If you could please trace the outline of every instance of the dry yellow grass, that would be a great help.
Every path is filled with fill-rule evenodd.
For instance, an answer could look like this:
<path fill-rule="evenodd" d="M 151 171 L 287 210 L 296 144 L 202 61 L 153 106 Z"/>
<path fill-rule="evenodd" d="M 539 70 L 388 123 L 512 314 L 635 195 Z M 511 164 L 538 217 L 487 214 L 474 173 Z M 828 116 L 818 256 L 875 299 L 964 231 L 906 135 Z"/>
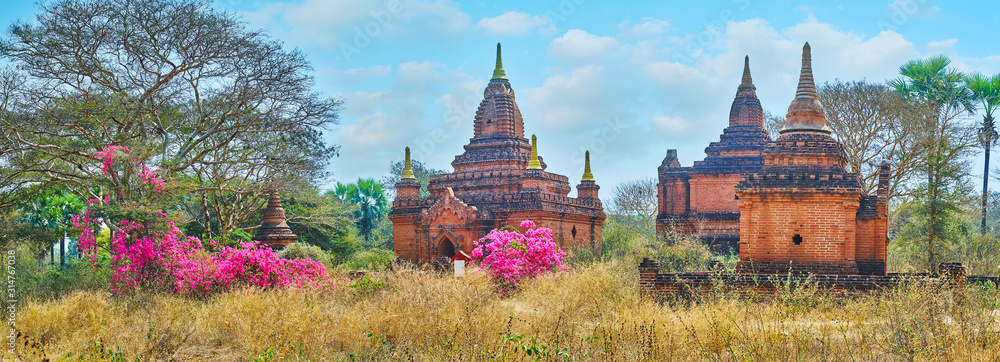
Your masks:
<path fill-rule="evenodd" d="M 22 335 L 17 350 L 24 360 L 109 360 L 120 357 L 129 360 L 312 360 L 672 360 L 949 360 L 1000 361 L 1000 298 L 996 290 L 969 286 L 961 298 L 944 286 L 916 285 L 865 297 L 837 298 L 813 294 L 808 288 L 771 297 L 748 298 L 717 294 L 699 296 L 696 300 L 661 302 L 637 294 L 635 265 L 615 261 L 574 267 L 569 271 L 529 282 L 513 297 L 497 297 L 488 279 L 480 273 L 461 279 L 424 272 L 375 273 L 373 279 L 383 281 L 389 287 L 360 294 L 340 281 L 338 287 L 307 290 L 241 290 L 200 301 L 168 295 L 143 295 L 115 298 L 103 293 L 78 292 L 52 302 L 29 302 L 21 305 L 16 326 Z"/>

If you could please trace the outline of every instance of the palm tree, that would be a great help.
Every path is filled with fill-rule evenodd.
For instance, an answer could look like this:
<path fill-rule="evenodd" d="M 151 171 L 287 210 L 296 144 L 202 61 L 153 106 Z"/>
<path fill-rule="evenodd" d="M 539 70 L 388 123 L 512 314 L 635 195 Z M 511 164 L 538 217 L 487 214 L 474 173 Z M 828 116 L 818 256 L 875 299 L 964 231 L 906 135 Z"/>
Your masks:
<path fill-rule="evenodd" d="M 63 234 L 72 224 L 71 220 L 73 216 L 82 213 L 86 205 L 80 197 L 68 191 L 57 192 L 50 190 L 46 190 L 21 207 L 22 213 L 21 222 L 29 225 L 33 228 L 43 231 L 48 234 L 59 238 L 60 252 L 60 265 L 65 267 L 66 257 L 65 235 Z"/>
<path fill-rule="evenodd" d="M 965 82 L 967 87 L 974 95 L 983 107 L 984 113 L 983 122 L 978 133 L 980 143 L 984 149 L 985 157 L 981 211 L 981 227 L 982 233 L 986 234 L 986 212 L 988 193 L 988 186 L 989 164 L 991 147 L 994 146 L 998 138 L 998 133 L 995 128 L 992 113 L 1000 103 L 1000 74 L 989 77 L 977 72 L 966 77 Z"/>
<path fill-rule="evenodd" d="M 389 208 L 389 204 L 382 190 L 382 186 L 373 179 L 360 179 L 354 184 L 343 184 L 338 182 L 334 193 L 341 199 L 358 206 L 358 210 L 355 213 L 359 230 L 365 240 L 366 247 L 370 247 L 371 236 L 373 232 L 377 227 L 378 223 L 386 214 Z"/>
<path fill-rule="evenodd" d="M 955 197 L 952 189 L 962 176 L 961 166 L 958 162 L 972 145 L 965 137 L 966 132 L 958 116 L 965 112 L 973 113 L 975 107 L 974 98 L 971 91 L 965 87 L 965 78 L 962 73 L 950 68 L 950 59 L 942 55 L 926 59 L 912 60 L 900 67 L 901 78 L 891 81 L 890 85 L 905 97 L 916 102 L 930 110 L 924 131 L 923 144 L 926 162 L 924 171 L 927 177 L 927 183 L 923 193 L 926 198 L 923 208 L 928 220 L 927 242 L 928 252 L 928 269 L 933 271 L 935 241 L 942 238 L 947 231 L 947 221 L 958 208 L 954 201 Z"/>

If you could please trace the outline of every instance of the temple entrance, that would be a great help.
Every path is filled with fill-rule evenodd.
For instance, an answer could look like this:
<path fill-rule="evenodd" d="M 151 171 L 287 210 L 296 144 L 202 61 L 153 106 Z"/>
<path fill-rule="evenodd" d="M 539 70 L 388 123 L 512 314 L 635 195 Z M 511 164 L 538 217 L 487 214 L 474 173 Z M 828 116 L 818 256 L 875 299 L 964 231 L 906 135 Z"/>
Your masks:
<path fill-rule="evenodd" d="M 440 257 L 442 256 L 450 258 L 454 257 L 456 253 L 455 247 L 451 240 L 446 237 L 442 239 L 440 244 L 438 248 L 438 256 Z"/>

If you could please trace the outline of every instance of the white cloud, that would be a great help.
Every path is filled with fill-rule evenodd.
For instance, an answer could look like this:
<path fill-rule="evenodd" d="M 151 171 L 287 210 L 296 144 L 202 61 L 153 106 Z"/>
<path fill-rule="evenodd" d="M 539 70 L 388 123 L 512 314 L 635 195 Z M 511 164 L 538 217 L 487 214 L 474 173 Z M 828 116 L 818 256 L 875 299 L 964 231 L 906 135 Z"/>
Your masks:
<path fill-rule="evenodd" d="M 617 40 L 611 37 L 594 35 L 582 30 L 577 29 L 573 29 L 568 31 L 563 35 L 551 41 L 548 48 L 548 53 L 554 58 L 560 61 L 577 63 L 582 62 L 590 62 L 607 59 L 613 56 L 616 51 L 620 46 Z"/>
<path fill-rule="evenodd" d="M 638 39 L 661 35 L 669 31 L 672 27 L 669 22 L 660 19 L 648 18 L 644 18 L 642 23 L 635 24 L 628 20 L 620 22 L 618 26 L 619 28 L 620 37 L 626 40 L 631 39 Z"/>
<path fill-rule="evenodd" d="M 548 23 L 547 17 L 540 15 L 531 15 L 513 10 L 492 18 L 483 18 L 478 22 L 478 26 L 493 35 L 503 35 L 522 36 L 526 35 L 536 28 L 540 28 Z"/>
<path fill-rule="evenodd" d="M 525 132 L 539 134 L 539 149 L 551 171 L 577 180 L 581 173 L 583 151 L 590 149 L 594 174 L 608 196 L 615 185 L 630 178 L 653 177 L 666 149 L 677 149 L 683 166 L 704 158 L 704 147 L 717 139 L 728 122 L 729 108 L 740 80 L 744 56 L 749 54 L 754 83 L 765 110 L 783 115 L 796 90 L 802 45 L 807 40 L 812 46 L 814 75 L 819 83 L 836 79 L 880 81 L 897 77 L 898 67 L 910 59 L 929 56 L 933 48 L 951 56 L 959 70 L 980 70 L 990 74 L 1000 71 L 1000 56 L 964 58 L 954 54 L 954 39 L 916 45 L 894 30 L 865 35 L 843 30 L 810 16 L 792 26 L 777 28 L 761 18 L 729 23 L 710 41 L 698 43 L 697 34 L 677 34 L 665 20 L 645 19 L 640 23 L 620 22 L 615 35 L 597 35 L 581 29 L 568 30 L 550 41 L 546 50 L 550 61 L 533 84 L 521 83 L 529 74 L 511 78 L 525 122 Z M 345 70 L 340 77 L 361 80 L 387 79 L 387 86 L 345 95 L 344 125 L 339 143 L 344 155 L 365 155 L 337 159 L 334 172 L 382 176 L 390 160 L 400 160 L 402 147 L 410 145 L 415 157 L 432 167 L 446 169 L 472 134 L 472 118 L 483 95 L 484 79 L 442 62 L 410 62 L 392 66 L 375 66 Z M 504 62 L 517 65 L 522 54 L 512 53 Z"/>
<path fill-rule="evenodd" d="M 266 5 L 255 11 L 242 14 L 256 26 L 268 28 L 274 34 L 296 46 L 335 49 L 343 44 L 363 48 L 381 38 L 402 38 L 421 41 L 431 41 L 444 37 L 461 36 L 471 25 L 471 17 L 460 9 L 460 5 L 450 0 L 393 0 L 360 2 L 349 0 L 306 0 L 296 4 Z"/>

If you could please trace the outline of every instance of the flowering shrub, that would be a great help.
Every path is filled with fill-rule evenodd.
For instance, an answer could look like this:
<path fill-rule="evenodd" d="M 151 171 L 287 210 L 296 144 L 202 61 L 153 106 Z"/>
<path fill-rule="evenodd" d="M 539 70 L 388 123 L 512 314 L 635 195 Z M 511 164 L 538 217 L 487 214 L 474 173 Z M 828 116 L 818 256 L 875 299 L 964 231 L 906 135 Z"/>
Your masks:
<path fill-rule="evenodd" d="M 506 291 L 517 286 L 518 281 L 524 278 L 533 278 L 541 274 L 557 268 L 565 270 L 565 266 L 561 263 L 567 254 L 560 249 L 552 239 L 552 230 L 544 227 L 537 227 L 531 220 L 525 220 L 519 226 L 527 229 L 523 234 L 512 228 L 495 229 L 487 235 L 475 242 L 476 246 L 471 255 L 474 259 L 481 259 L 483 266 L 487 271 L 502 287 Z"/>
<path fill-rule="evenodd" d="M 224 291 L 236 286 L 247 285 L 265 288 L 287 286 L 299 287 L 312 280 L 328 279 L 326 268 L 320 263 L 307 259 L 286 260 L 281 258 L 268 247 L 252 242 L 244 242 L 233 246 L 221 245 L 215 241 L 204 243 L 198 238 L 185 236 L 165 212 L 144 210 L 142 203 L 144 196 L 161 192 L 167 183 L 156 174 L 159 170 L 151 170 L 136 159 L 124 163 L 123 167 L 116 168 L 116 161 L 129 152 L 127 147 L 108 146 L 93 157 L 102 161 L 102 173 L 117 182 L 133 182 L 124 186 L 130 193 L 118 192 L 114 201 L 109 195 L 88 201 L 88 210 L 73 218 L 73 226 L 82 233 L 78 244 L 81 253 L 89 258 L 93 266 L 97 266 L 98 247 L 96 238 L 101 225 L 107 225 L 113 229 L 109 250 L 112 262 L 112 292 L 117 294 L 147 288 L 190 295 Z M 121 209 L 122 220 L 112 224 L 112 207 Z M 130 173 L 140 176 L 134 182 L 127 178 Z"/>

